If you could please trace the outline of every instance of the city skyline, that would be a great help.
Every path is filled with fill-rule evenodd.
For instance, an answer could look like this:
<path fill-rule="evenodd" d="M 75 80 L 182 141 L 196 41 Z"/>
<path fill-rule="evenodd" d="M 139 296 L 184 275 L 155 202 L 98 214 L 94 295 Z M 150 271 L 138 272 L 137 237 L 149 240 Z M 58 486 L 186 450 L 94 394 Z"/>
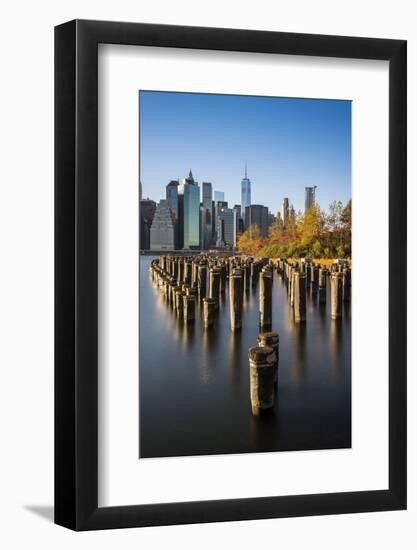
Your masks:
<path fill-rule="evenodd" d="M 304 211 L 305 188 L 317 186 L 316 201 L 325 212 L 332 200 L 339 200 L 345 204 L 351 197 L 351 105 L 350 101 L 251 97 L 161 92 L 140 92 L 140 175 L 144 196 L 157 201 L 165 198 L 165 186 L 172 178 L 181 180 L 190 168 L 198 182 L 211 182 L 213 191 L 222 191 L 230 207 L 241 202 L 241 183 L 246 173 L 251 182 L 251 203 L 265 205 L 275 214 L 282 211 L 282 201 L 286 196 L 297 211 Z"/>

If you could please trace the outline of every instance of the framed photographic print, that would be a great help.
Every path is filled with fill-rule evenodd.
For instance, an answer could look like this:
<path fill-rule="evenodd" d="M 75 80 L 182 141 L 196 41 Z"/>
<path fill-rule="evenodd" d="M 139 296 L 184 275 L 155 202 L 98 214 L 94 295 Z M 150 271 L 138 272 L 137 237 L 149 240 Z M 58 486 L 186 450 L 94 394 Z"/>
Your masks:
<path fill-rule="evenodd" d="M 406 41 L 394 40 L 76 20 L 55 27 L 55 255 L 56 259 L 55 420 L 55 522 L 75 530 L 82 530 L 392 510 L 406 508 Z"/>

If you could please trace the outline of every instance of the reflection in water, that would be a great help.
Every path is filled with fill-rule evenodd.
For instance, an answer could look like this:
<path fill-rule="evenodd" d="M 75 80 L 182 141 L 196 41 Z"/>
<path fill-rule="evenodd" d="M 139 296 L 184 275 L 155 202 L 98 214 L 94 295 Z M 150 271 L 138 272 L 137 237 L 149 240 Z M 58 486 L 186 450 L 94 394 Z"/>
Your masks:
<path fill-rule="evenodd" d="M 259 285 L 244 293 L 243 323 L 240 331 L 230 332 L 228 292 L 223 293 L 213 328 L 205 329 L 202 324 L 202 308 L 197 306 L 195 323 L 186 325 L 147 273 L 151 257 L 140 257 L 140 396 L 140 457 L 147 457 L 331 448 L 350 447 L 350 334 L 351 330 L 350 305 L 346 303 L 343 318 L 337 321 L 330 320 L 330 296 L 328 292 L 326 305 L 313 302 L 310 292 L 307 298 L 307 323 L 296 325 L 288 302 L 287 287 L 279 276 L 274 275 L 272 329 L 279 333 L 279 367 L 274 409 L 256 416 L 252 415 L 249 388 L 248 348 L 257 344 L 259 312 Z"/>
<path fill-rule="evenodd" d="M 293 326 L 294 336 L 293 352 L 295 361 L 294 360 L 293 371 L 294 382 L 298 385 L 300 385 L 304 379 L 305 375 L 306 363 L 306 333 L 307 327 L 306 323 L 298 323 Z"/>
<path fill-rule="evenodd" d="M 240 330 L 230 332 L 229 343 L 229 363 L 231 374 L 232 382 L 238 384 L 242 374 L 242 366 L 245 374 L 247 373 L 248 367 L 245 368 L 244 363 L 244 359 L 242 362 L 242 335 Z"/>
<path fill-rule="evenodd" d="M 331 320 L 330 327 L 330 341 L 332 362 L 331 363 L 334 368 L 339 368 L 342 364 L 340 355 L 343 344 L 343 319 L 337 319 L 335 320 Z"/>

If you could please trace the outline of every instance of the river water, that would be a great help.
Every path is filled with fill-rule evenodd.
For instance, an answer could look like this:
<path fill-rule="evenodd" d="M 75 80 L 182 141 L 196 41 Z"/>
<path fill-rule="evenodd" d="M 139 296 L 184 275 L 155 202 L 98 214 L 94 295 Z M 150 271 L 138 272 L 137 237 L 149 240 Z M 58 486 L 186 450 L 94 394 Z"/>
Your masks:
<path fill-rule="evenodd" d="M 344 304 L 343 319 L 335 320 L 330 319 L 330 288 L 327 289 L 327 304 L 321 305 L 307 293 L 307 323 L 298 325 L 293 322 L 285 285 L 278 274 L 274 273 L 272 330 L 279 333 L 279 378 L 273 410 L 258 416 L 253 416 L 250 402 L 248 348 L 257 344 L 258 331 L 258 287 L 245 296 L 241 332 L 232 333 L 229 326 L 228 291 L 223 296 L 215 326 L 205 331 L 202 325 L 202 308 L 197 308 L 195 324 L 185 325 L 178 319 L 162 294 L 152 282 L 149 267 L 152 256 L 140 258 L 140 315 L 139 396 L 139 458 L 216 454 L 345 448 L 351 447 L 351 321 L 349 304 Z"/>

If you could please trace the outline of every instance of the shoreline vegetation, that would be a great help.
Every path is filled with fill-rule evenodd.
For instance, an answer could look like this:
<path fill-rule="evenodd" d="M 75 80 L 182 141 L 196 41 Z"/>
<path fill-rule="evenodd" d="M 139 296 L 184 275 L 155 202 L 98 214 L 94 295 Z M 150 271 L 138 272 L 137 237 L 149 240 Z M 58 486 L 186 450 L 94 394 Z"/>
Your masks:
<path fill-rule="evenodd" d="M 311 208 L 304 214 L 300 212 L 288 217 L 284 224 L 283 219 L 278 219 L 270 226 L 268 238 L 261 238 L 260 228 L 256 225 L 252 225 L 238 238 L 237 249 L 242 254 L 255 257 L 276 258 L 291 258 L 295 259 L 306 258 L 324 263 L 328 260 L 332 260 L 340 258 L 351 259 L 351 245 L 352 203 L 351 198 L 345 206 L 339 201 L 333 201 L 329 206 L 329 213 L 324 213 L 317 204 Z"/>

